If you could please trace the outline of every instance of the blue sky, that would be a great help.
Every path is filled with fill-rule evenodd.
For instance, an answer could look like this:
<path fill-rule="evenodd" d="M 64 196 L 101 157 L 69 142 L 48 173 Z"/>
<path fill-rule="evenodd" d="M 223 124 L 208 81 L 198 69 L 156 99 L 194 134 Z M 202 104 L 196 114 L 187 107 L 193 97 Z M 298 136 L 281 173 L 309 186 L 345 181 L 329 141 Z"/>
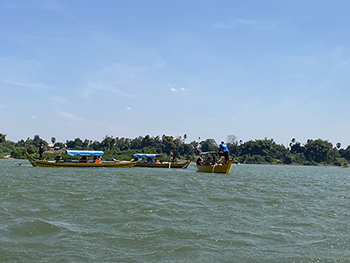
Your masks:
<path fill-rule="evenodd" d="M 15 141 L 38 135 L 49 142 L 53 136 L 59 141 L 73 140 L 77 138 L 101 141 L 106 136 L 134 138 L 147 135 L 154 136 L 159 135 L 188 136 L 188 141 L 211 138 L 219 142 L 231 134 L 244 141 L 267 138 L 286 145 L 293 138 L 302 143 L 309 139 L 323 139 L 335 143 L 340 142 L 343 148 L 350 144 L 349 103 L 350 60 L 349 1 L 274 1 L 270 0 L 226 1 L 179 1 L 57 0 L 0 0 L 0 133 L 7 133 L 7 139 Z"/>

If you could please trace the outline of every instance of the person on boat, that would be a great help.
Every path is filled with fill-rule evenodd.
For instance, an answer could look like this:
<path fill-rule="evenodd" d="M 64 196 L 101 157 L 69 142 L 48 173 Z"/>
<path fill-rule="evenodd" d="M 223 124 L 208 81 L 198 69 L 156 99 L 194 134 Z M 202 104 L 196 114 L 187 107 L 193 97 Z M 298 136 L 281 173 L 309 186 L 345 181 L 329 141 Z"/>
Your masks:
<path fill-rule="evenodd" d="M 62 161 L 62 156 L 61 155 L 57 155 L 55 159 L 56 163 L 58 162 L 62 162 L 63 160 Z"/>
<path fill-rule="evenodd" d="M 217 160 L 216 156 L 213 156 L 211 163 L 212 165 L 216 165 L 217 164 Z"/>
<path fill-rule="evenodd" d="M 140 162 L 141 163 L 146 163 L 145 159 L 143 157 Z"/>
<path fill-rule="evenodd" d="M 152 158 L 148 158 L 147 161 L 147 163 L 151 163 L 150 164 L 154 163 L 154 160 Z"/>
<path fill-rule="evenodd" d="M 39 147 L 39 151 L 40 159 L 43 159 L 43 153 L 45 152 L 44 147 L 42 142 L 41 142 Z"/>
<path fill-rule="evenodd" d="M 225 141 L 221 141 L 220 148 L 219 147 L 219 152 L 218 152 L 220 156 L 224 156 L 225 160 L 225 164 L 229 159 L 230 157 L 229 155 L 229 151 L 226 143 L 223 142 Z"/>
<path fill-rule="evenodd" d="M 176 163 L 177 153 L 177 151 L 175 147 L 172 149 L 172 156 L 171 163 Z"/>
<path fill-rule="evenodd" d="M 82 156 L 82 157 L 79 161 L 79 163 L 88 163 L 87 157 L 86 156 Z"/>
<path fill-rule="evenodd" d="M 101 163 L 101 159 L 100 156 L 94 156 L 93 164 L 94 163 Z"/>
<path fill-rule="evenodd" d="M 204 165 L 212 165 L 212 157 L 208 157 Z"/>
<path fill-rule="evenodd" d="M 196 162 L 197 165 L 203 165 L 203 160 L 202 156 L 199 156 L 199 157 Z"/>

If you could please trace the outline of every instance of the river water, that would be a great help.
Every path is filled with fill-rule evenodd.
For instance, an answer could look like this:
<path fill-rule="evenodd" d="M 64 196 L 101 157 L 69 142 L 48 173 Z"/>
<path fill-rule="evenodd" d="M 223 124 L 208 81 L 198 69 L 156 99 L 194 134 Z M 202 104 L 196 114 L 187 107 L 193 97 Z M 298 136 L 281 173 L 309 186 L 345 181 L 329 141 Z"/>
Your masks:
<path fill-rule="evenodd" d="M 140 168 L 121 169 L 113 168 L 33 168 L 26 160 L 0 160 L 0 262 L 230 262 L 350 262 L 350 169 L 334 167 L 280 166 L 268 165 L 234 165 L 230 174 L 209 174 L 196 172 L 195 166 L 191 164 L 187 170 Z"/>

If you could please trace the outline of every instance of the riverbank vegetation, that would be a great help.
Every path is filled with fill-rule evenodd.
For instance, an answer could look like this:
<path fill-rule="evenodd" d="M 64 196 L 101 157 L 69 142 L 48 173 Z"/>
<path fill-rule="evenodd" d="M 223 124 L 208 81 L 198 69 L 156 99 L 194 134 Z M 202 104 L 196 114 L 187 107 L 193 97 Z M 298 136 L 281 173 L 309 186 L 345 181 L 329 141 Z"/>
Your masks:
<path fill-rule="evenodd" d="M 42 141 L 45 148 L 45 153 L 44 157 L 48 159 L 54 159 L 58 154 L 62 155 L 63 159 L 70 159 L 75 158 L 65 154 L 66 149 L 93 150 L 101 150 L 105 152 L 103 160 L 112 160 L 112 158 L 123 160 L 127 160 L 131 159 L 134 153 L 153 153 L 164 154 L 168 160 L 172 154 L 173 149 L 176 149 L 177 159 L 195 160 L 199 152 L 218 151 L 218 144 L 214 139 L 210 139 L 186 142 L 187 135 L 174 137 L 166 135 L 152 137 L 148 135 L 144 137 L 140 136 L 133 139 L 107 136 L 101 141 L 83 140 L 78 138 L 64 142 L 56 142 L 55 137 L 51 137 L 51 142 L 44 141 L 39 135 L 35 135 L 33 139 L 29 138 L 15 142 L 6 140 L 6 134 L 0 133 L 0 158 L 10 158 L 20 159 L 25 158 L 25 151 L 38 158 L 38 147 Z M 340 142 L 334 146 L 326 140 L 318 139 L 314 140 L 310 139 L 303 143 L 297 141 L 293 137 L 288 146 L 275 143 L 273 139 L 263 139 L 251 140 L 246 142 L 238 141 L 234 135 L 229 135 L 226 142 L 231 153 L 238 162 L 250 164 L 288 164 L 311 165 L 326 165 L 347 166 L 350 161 L 350 146 L 342 149 Z"/>

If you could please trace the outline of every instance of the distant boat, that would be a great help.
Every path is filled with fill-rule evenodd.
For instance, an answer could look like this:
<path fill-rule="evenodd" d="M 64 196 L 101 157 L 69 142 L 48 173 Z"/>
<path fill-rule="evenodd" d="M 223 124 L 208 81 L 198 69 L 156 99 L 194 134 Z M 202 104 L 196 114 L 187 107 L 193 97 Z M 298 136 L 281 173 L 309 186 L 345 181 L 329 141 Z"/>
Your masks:
<path fill-rule="evenodd" d="M 186 169 L 190 163 L 191 162 L 190 160 L 186 161 L 178 161 L 173 163 L 171 162 L 158 162 L 154 159 L 157 157 L 164 157 L 164 155 L 160 154 L 134 154 L 133 157 L 141 160 L 142 161 L 138 161 L 135 166 L 138 167 L 143 167 L 162 168 L 169 168 Z"/>
<path fill-rule="evenodd" d="M 93 167 L 98 168 L 130 168 L 134 166 L 138 162 L 124 161 L 104 161 L 99 163 L 89 162 L 70 161 L 58 160 L 41 160 L 35 159 L 26 152 L 27 158 L 33 167 L 70 167 L 89 168 Z M 67 150 L 67 155 L 82 156 L 103 156 L 105 152 L 101 151 L 87 151 Z"/>
<path fill-rule="evenodd" d="M 232 165 L 233 161 L 234 162 L 238 164 L 239 163 L 232 158 L 225 163 L 218 163 L 214 165 L 204 165 L 206 164 L 200 165 L 195 165 L 197 166 L 197 170 L 198 172 L 217 173 L 223 173 L 227 174 L 230 172 Z M 209 151 L 211 152 L 204 152 L 200 153 L 200 156 L 204 156 L 205 155 L 209 156 L 214 155 L 214 156 L 218 154 L 218 153 L 214 151 Z"/>
<path fill-rule="evenodd" d="M 216 173 L 223 173 L 227 174 L 230 172 L 233 161 L 233 159 L 230 159 L 226 162 L 228 163 L 223 164 L 209 165 L 197 165 L 197 168 L 198 172 Z"/>

